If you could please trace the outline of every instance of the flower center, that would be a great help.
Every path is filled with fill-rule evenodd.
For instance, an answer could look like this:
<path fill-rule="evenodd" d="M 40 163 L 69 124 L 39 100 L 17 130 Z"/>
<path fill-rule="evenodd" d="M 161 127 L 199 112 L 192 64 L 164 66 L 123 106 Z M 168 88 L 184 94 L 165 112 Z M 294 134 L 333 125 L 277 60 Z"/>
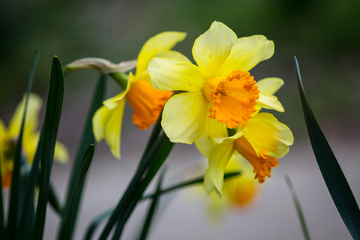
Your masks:
<path fill-rule="evenodd" d="M 248 141 L 247 141 L 245 137 L 240 137 L 239 139 L 235 140 L 234 145 L 235 149 L 253 166 L 255 174 L 255 179 L 258 179 L 259 182 L 262 183 L 264 182 L 266 177 L 271 177 L 271 168 L 273 167 L 277 167 L 278 165 L 278 159 L 276 158 L 272 158 L 264 155 L 262 150 L 261 152 L 260 150 L 260 157 L 258 157 L 255 151 Z"/>
<path fill-rule="evenodd" d="M 207 81 L 203 90 L 205 97 L 212 105 L 209 109 L 210 114 L 209 118 L 215 119 L 227 125 L 227 128 L 237 128 L 241 122 L 244 128 L 248 119 L 252 118 L 251 114 L 257 111 L 255 110 L 256 101 L 260 96 L 256 85 L 254 79 L 249 72 L 239 71 L 234 71 L 225 78 L 219 77 L 215 77 Z"/>
<path fill-rule="evenodd" d="M 130 105 L 133 109 L 134 113 L 132 117 L 132 122 L 138 126 L 138 128 L 143 130 L 147 129 L 150 125 L 155 123 L 160 114 L 163 107 L 168 98 L 172 96 L 172 91 L 164 91 L 153 88 L 149 82 L 143 80 L 139 80 L 132 84 L 130 89 L 127 94 L 126 97 Z"/>

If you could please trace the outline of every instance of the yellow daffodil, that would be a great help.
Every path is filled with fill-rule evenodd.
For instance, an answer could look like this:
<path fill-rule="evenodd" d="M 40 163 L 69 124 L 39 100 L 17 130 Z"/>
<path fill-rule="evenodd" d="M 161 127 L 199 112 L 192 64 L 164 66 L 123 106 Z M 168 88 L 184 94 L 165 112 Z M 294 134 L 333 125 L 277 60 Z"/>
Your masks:
<path fill-rule="evenodd" d="M 211 193 L 214 189 L 221 197 L 221 193 L 223 185 L 223 178 L 226 167 L 232 155 L 237 152 L 245 158 L 253 167 L 255 175 L 255 179 L 258 179 L 259 183 L 263 183 L 266 177 L 271 177 L 271 167 L 278 167 L 278 159 L 286 155 L 289 150 L 289 146 L 293 144 L 293 136 L 291 130 L 285 125 L 281 123 L 270 113 L 259 113 L 249 120 L 245 128 L 239 128 L 236 134 L 232 136 L 224 138 L 219 137 L 213 139 L 220 144 L 213 148 L 213 149 L 209 155 L 209 164 L 208 169 L 205 173 L 206 177 L 204 181 L 204 185 L 207 193 Z"/>
<path fill-rule="evenodd" d="M 163 129 L 172 142 L 177 142 L 191 144 L 198 139 L 205 133 L 206 137 L 226 134 L 226 128 L 236 128 L 240 125 L 245 127 L 254 114 L 262 107 L 283 111 L 281 104 L 273 95 L 259 91 L 254 78 L 248 71 L 260 62 L 268 59 L 274 54 L 274 43 L 261 34 L 248 37 L 238 38 L 232 30 L 222 23 L 218 22 L 213 22 L 209 30 L 196 39 L 192 51 L 196 66 L 189 61 L 176 59 L 154 58 L 150 61 L 148 69 L 154 87 L 161 90 L 171 90 L 179 93 L 170 98 L 164 107 L 162 122 Z"/>
<path fill-rule="evenodd" d="M 13 166 L 13 160 L 17 139 L 19 135 L 22 121 L 26 97 L 25 95 L 21 102 L 17 107 L 7 130 L 1 118 L 0 121 L 0 155 L 1 167 L 2 187 L 7 187 L 11 185 L 11 181 Z M 43 104 L 41 98 L 33 92 L 29 97 L 29 99 L 23 134 L 23 152 L 29 164 L 32 164 L 35 154 L 39 138 L 39 131 L 37 131 L 39 112 Z M 59 163 L 67 163 L 69 157 L 67 149 L 62 143 L 56 142 L 54 157 Z"/>
<path fill-rule="evenodd" d="M 120 159 L 120 142 L 121 126 L 125 103 L 127 99 L 134 112 L 132 118 L 132 122 L 137 125 L 139 129 L 147 129 L 150 125 L 155 123 L 167 99 L 172 95 L 172 91 L 162 91 L 152 87 L 150 81 L 150 77 L 147 71 L 147 67 L 150 60 L 155 56 L 160 58 L 167 57 L 178 59 L 187 60 L 186 57 L 175 51 L 170 50 L 173 46 L 184 39 L 187 34 L 179 32 L 163 32 L 149 39 L 142 48 L 138 56 L 135 76 L 130 72 L 128 77 L 121 73 L 112 73 L 111 76 L 119 81 L 122 86 L 123 90 L 120 94 L 103 102 L 103 106 L 96 112 L 93 118 L 93 130 L 96 140 L 99 141 L 105 138 L 106 141 L 109 146 L 112 153 L 116 158 Z"/>

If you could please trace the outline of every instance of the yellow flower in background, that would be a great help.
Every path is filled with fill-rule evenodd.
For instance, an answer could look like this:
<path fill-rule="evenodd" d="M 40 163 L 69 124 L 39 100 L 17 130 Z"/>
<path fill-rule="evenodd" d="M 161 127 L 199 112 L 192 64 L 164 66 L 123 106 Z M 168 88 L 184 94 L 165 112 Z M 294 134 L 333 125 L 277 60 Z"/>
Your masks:
<path fill-rule="evenodd" d="M 274 54 L 274 43 L 261 34 L 238 39 L 235 33 L 223 23 L 213 22 L 209 30 L 195 40 L 192 52 L 197 65 L 192 64 L 191 62 L 177 59 L 155 58 L 150 61 L 148 69 L 154 87 L 161 90 L 179 91 L 180 93 L 172 96 L 164 106 L 162 125 L 165 132 L 172 142 L 177 142 L 191 144 L 205 134 L 205 137 L 216 136 L 223 136 L 226 132 L 226 128 L 236 128 L 240 125 L 245 126 L 254 113 L 258 111 L 257 104 L 267 108 L 274 108 L 281 111 L 282 107 L 275 97 L 268 95 L 264 95 L 259 91 L 255 81 L 248 71 L 260 62 L 268 59 Z"/>
<path fill-rule="evenodd" d="M 209 156 L 209 165 L 205 175 L 204 184 L 206 191 L 209 195 L 214 189 L 221 196 L 222 193 L 224 172 L 231 156 L 236 152 L 237 152 L 249 162 L 253 167 L 255 175 L 255 179 L 258 179 L 259 183 L 263 183 L 266 177 L 271 177 L 271 167 L 278 167 L 278 159 L 286 155 L 289 150 L 289 146 L 293 144 L 294 139 L 291 131 L 286 125 L 281 123 L 270 113 L 260 113 L 253 116 L 253 118 L 249 120 L 245 128 L 239 128 L 236 134 L 230 137 L 216 139 L 220 144 L 214 147 Z"/>
<path fill-rule="evenodd" d="M 149 39 L 142 48 L 138 56 L 135 76 L 130 72 L 127 82 L 124 84 L 123 91 L 118 95 L 103 102 L 103 106 L 97 110 L 93 118 L 93 129 L 94 135 L 97 141 L 105 139 L 112 153 L 116 158 L 120 159 L 120 140 L 122 120 L 126 98 L 134 111 L 132 118 L 132 122 L 137 125 L 139 129 L 147 129 L 150 125 L 155 123 L 167 99 L 172 95 L 172 91 L 162 91 L 152 87 L 150 81 L 150 77 L 147 71 L 147 67 L 150 60 L 155 56 L 160 58 L 165 57 L 187 60 L 187 58 L 179 53 L 170 49 L 185 38 L 186 33 L 176 32 L 163 32 Z M 124 78 L 124 75 L 120 73 L 112 73 L 120 77 Z"/>
<path fill-rule="evenodd" d="M 211 194 L 210 198 L 209 209 L 210 213 L 216 218 L 226 210 L 230 208 L 240 213 L 246 212 L 252 209 L 259 201 L 262 190 L 262 185 L 258 181 L 254 180 L 254 174 L 252 170 L 252 167 L 239 153 L 235 152 L 232 156 L 227 165 L 224 173 L 239 171 L 242 173 L 239 176 L 233 177 L 224 181 L 223 191 L 222 189 L 223 194 L 221 199 L 215 194 Z"/>
<path fill-rule="evenodd" d="M 0 158 L 2 183 L 2 187 L 7 187 L 11 185 L 11 181 L 13 168 L 13 159 L 15 151 L 17 139 L 19 135 L 21 126 L 26 98 L 26 94 L 20 103 L 17 107 L 13 116 L 10 121 L 8 129 L 7 130 L 1 118 L 0 121 Z M 28 164 L 32 164 L 38 143 L 40 133 L 37 131 L 38 123 L 38 118 L 39 112 L 42 107 L 43 103 L 41 99 L 38 95 L 31 93 L 29 99 L 23 134 L 23 153 L 26 157 Z M 67 149 L 63 144 L 57 141 L 55 147 L 54 159 L 63 164 L 68 163 L 69 155 Z"/>

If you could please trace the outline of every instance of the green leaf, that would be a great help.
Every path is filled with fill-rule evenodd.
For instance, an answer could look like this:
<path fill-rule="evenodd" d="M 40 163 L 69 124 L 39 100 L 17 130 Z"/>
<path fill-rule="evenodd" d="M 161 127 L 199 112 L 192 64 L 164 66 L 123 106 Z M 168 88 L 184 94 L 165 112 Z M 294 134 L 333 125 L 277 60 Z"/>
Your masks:
<path fill-rule="evenodd" d="M 72 204 L 74 200 L 78 195 L 80 193 L 79 190 L 82 189 L 86 175 L 91 164 L 93 158 L 94 152 L 94 145 L 90 145 L 85 153 L 81 162 L 78 174 L 75 185 L 75 190 L 72 197 Z M 65 239 L 70 239 L 70 236 L 69 236 L 71 228 L 71 224 L 73 215 L 73 210 L 72 205 L 71 203 L 69 214 L 67 214 L 63 220 L 64 221 L 64 225 L 65 227 L 63 232 L 62 233 L 62 237 Z"/>
<path fill-rule="evenodd" d="M 140 182 L 152 162 L 161 161 L 161 165 L 171 150 L 173 145 L 169 140 L 165 134 L 163 133 L 156 141 L 151 148 L 147 154 L 140 160 L 140 164 L 136 172 L 124 194 L 119 202 L 112 215 L 109 219 L 99 239 L 102 240 L 106 240 L 106 239 L 114 225 L 118 221 L 121 229 L 115 232 L 117 235 L 121 230 L 125 223 L 130 213 L 131 213 L 137 202 L 141 197 L 144 190 L 145 185 Z M 144 187 L 139 188 L 141 184 Z"/>
<path fill-rule="evenodd" d="M 27 94 L 22 122 L 20 131 L 18 139 L 16 144 L 16 148 L 13 161 L 14 161 L 14 165 L 12 179 L 12 183 L 10 193 L 9 206 L 7 231 L 8 235 L 8 239 L 14 239 L 17 232 L 17 228 L 19 212 L 21 204 L 19 199 L 20 195 L 20 174 L 22 155 L 21 157 L 22 147 L 22 143 L 24 127 L 28 104 L 29 98 L 31 91 L 35 74 L 37 64 L 39 55 L 39 51 L 38 48 L 35 52 L 32 62 L 28 83 L 28 87 Z M 4 229 L 0 227 L 0 236 L 2 236 L 2 240 L 4 237 Z M 2 223 L 1 226 L 5 226 Z"/>
<path fill-rule="evenodd" d="M 147 155 L 144 156 L 145 160 L 142 161 L 144 164 L 149 166 L 143 178 L 137 188 L 131 200 L 127 206 L 123 214 L 119 214 L 118 220 L 118 224 L 116 228 L 112 239 L 119 239 L 122 233 L 124 227 L 127 221 L 135 207 L 137 203 L 141 198 L 144 192 L 160 168 L 163 164 L 173 147 L 174 143 L 170 142 L 168 138 L 165 133 L 162 133 Z"/>
<path fill-rule="evenodd" d="M 16 233 L 18 234 L 17 239 L 26 240 L 30 235 L 31 237 L 33 233 L 34 221 L 34 203 L 35 187 L 38 176 L 41 149 L 42 139 L 42 130 L 40 136 L 37 148 L 34 158 L 32 168 L 25 189 L 24 197 L 25 201 L 23 201 L 22 210 L 20 216 L 19 229 L 23 230 Z"/>
<path fill-rule="evenodd" d="M 112 208 L 107 210 L 96 217 L 92 222 L 88 228 L 86 232 L 86 234 L 84 240 L 91 240 L 91 238 L 95 231 L 98 226 L 108 217 L 113 213 L 114 209 L 114 207 Z"/>
<path fill-rule="evenodd" d="M 86 175 L 90 166 L 91 165 L 94 153 L 94 146 L 93 144 L 89 146 L 81 162 L 80 166 L 79 171 L 76 182 L 75 187 L 74 197 L 78 194 L 84 183 Z"/>
<path fill-rule="evenodd" d="M 95 144 L 94 136 L 92 130 L 92 120 L 93 116 L 97 110 L 102 106 L 102 102 L 104 98 L 106 86 L 106 75 L 100 73 L 99 79 L 94 92 L 89 112 L 87 118 L 84 130 L 80 144 L 75 162 L 72 170 L 71 177 L 67 192 L 67 198 L 58 234 L 58 240 L 67 240 L 72 239 L 73 231 L 76 220 L 82 194 L 83 187 L 80 188 L 76 197 L 73 199 L 77 177 L 78 176 L 82 159 L 89 145 Z M 70 211 L 70 206 L 72 209 L 72 215 L 71 222 L 65 225 L 65 220 Z M 70 226 L 70 232 L 66 233 L 65 227 L 69 224 Z M 69 238 L 65 238 L 66 235 Z"/>
<path fill-rule="evenodd" d="M 166 167 L 162 172 L 159 179 L 156 192 L 155 193 L 151 204 L 149 208 L 147 216 L 145 220 L 139 240 L 145 240 L 148 234 L 155 210 L 157 207 L 161 193 L 161 186 L 166 169 Z"/>
<path fill-rule="evenodd" d="M 321 172 L 331 196 L 339 213 L 353 238 L 356 239 L 360 239 L 360 211 L 349 185 L 324 135 L 312 111 L 307 99 L 301 78 L 299 65 L 295 56 L 297 81 L 304 115 L 308 133 L 313 150 Z"/>
<path fill-rule="evenodd" d="M 48 198 L 50 178 L 54 154 L 55 144 L 61 115 L 64 93 L 64 79 L 61 64 L 58 58 L 54 57 L 53 59 L 51 73 L 50 82 L 43 130 L 43 139 L 41 147 L 41 167 L 39 177 L 39 194 L 37 207 L 34 234 L 34 240 L 42 240 L 46 214 L 46 210 Z"/>
<path fill-rule="evenodd" d="M 49 195 L 48 199 L 50 204 L 55 212 L 59 214 L 59 216 L 61 216 L 63 211 L 62 208 L 58 199 L 59 199 L 51 183 L 50 182 L 49 191 Z"/>
<path fill-rule="evenodd" d="M 304 236 L 305 239 L 307 240 L 311 240 L 308 230 L 303 212 L 299 201 L 293 186 L 291 181 L 288 175 L 286 173 L 284 177 L 285 179 L 289 189 L 292 196 L 293 201 L 297 211 L 298 216 L 302 229 Z"/>

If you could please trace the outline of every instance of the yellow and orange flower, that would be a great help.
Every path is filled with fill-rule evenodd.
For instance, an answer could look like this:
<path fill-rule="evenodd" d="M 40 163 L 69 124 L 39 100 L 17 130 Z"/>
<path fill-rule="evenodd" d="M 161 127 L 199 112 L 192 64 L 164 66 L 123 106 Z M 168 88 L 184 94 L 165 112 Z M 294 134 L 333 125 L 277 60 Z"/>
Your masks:
<path fill-rule="evenodd" d="M 192 53 L 197 65 L 192 64 L 191 62 L 177 59 L 155 58 L 150 61 L 148 69 L 153 86 L 158 89 L 168 91 L 180 91 L 181 93 L 175 95 L 169 99 L 164 108 L 162 123 L 163 129 L 172 142 L 177 142 L 191 144 L 205 133 L 206 137 L 214 135 L 223 135 L 227 128 L 236 128 L 240 125 L 245 126 L 253 113 L 257 112 L 256 104 L 260 103 L 264 107 L 282 110 L 281 105 L 274 96 L 262 96 L 253 78 L 248 71 L 260 62 L 270 58 L 274 51 L 274 43 L 263 36 L 257 35 L 238 39 L 236 35 L 230 28 L 219 22 L 214 22 L 208 31 L 195 40 Z"/>
<path fill-rule="evenodd" d="M 154 56 L 180 59 L 187 60 L 187 58 L 179 53 L 170 49 L 185 38 L 186 34 L 179 32 L 163 32 L 149 39 L 142 48 L 138 56 L 136 67 L 136 73 L 134 76 L 130 71 L 129 76 L 110 68 L 120 69 L 121 64 L 115 65 L 111 65 L 106 60 L 100 59 L 98 61 L 92 57 L 91 64 L 85 60 L 71 64 L 69 69 L 88 68 L 97 69 L 105 73 L 108 73 L 119 83 L 123 90 L 120 94 L 104 101 L 102 107 L 98 109 L 93 118 L 93 130 L 95 138 L 98 141 L 105 139 L 112 153 L 116 158 L 120 159 L 120 143 L 121 127 L 125 104 L 126 99 L 134 111 L 132 118 L 132 122 L 137 125 L 139 129 L 145 130 L 155 123 L 167 99 L 172 96 L 172 92 L 159 90 L 152 87 L 150 81 L 150 77 L 147 71 L 147 67 L 149 62 Z M 123 69 L 131 65 L 131 62 L 127 62 L 127 64 L 123 65 Z"/>
<path fill-rule="evenodd" d="M 1 167 L 2 187 L 7 187 L 11 185 L 11 181 L 13 168 L 13 159 L 15 151 L 17 139 L 19 135 L 21 126 L 24 109 L 25 106 L 26 94 L 20 103 L 17 107 L 9 125 L 9 129 L 6 129 L 5 125 L 0 118 L 0 161 Z M 32 92 L 29 99 L 23 134 L 23 152 L 27 160 L 28 164 L 32 164 L 35 154 L 39 139 L 39 131 L 37 131 L 39 112 L 43 104 L 41 98 Z M 61 143 L 57 141 L 55 147 L 54 159 L 63 164 L 67 163 L 69 159 L 69 155 L 66 147 Z"/>
<path fill-rule="evenodd" d="M 224 172 L 231 155 L 236 148 L 253 166 L 260 183 L 265 180 L 265 176 L 269 176 L 271 167 L 277 166 L 277 158 L 284 156 L 293 140 L 291 132 L 286 126 L 280 123 L 270 114 L 256 114 L 263 108 L 272 109 L 283 112 L 284 110 L 281 104 L 273 94 L 283 85 L 283 80 L 276 78 L 269 78 L 256 82 L 248 71 L 262 61 L 269 59 L 274 54 L 274 43 L 261 35 L 238 38 L 232 30 L 222 23 L 218 22 L 213 22 L 209 30 L 196 39 L 192 50 L 197 66 L 190 62 L 176 59 L 154 58 L 150 61 L 148 69 L 154 87 L 161 90 L 170 90 L 180 92 L 170 98 L 164 107 L 162 122 L 163 129 L 172 142 L 177 142 L 190 144 L 194 142 L 201 153 L 209 159 L 209 168 L 206 173 L 210 181 L 205 182 L 207 192 L 214 188 L 221 195 Z M 227 129 L 238 129 L 237 134 L 229 137 Z M 265 131 L 263 135 L 258 134 L 256 127 Z"/>

